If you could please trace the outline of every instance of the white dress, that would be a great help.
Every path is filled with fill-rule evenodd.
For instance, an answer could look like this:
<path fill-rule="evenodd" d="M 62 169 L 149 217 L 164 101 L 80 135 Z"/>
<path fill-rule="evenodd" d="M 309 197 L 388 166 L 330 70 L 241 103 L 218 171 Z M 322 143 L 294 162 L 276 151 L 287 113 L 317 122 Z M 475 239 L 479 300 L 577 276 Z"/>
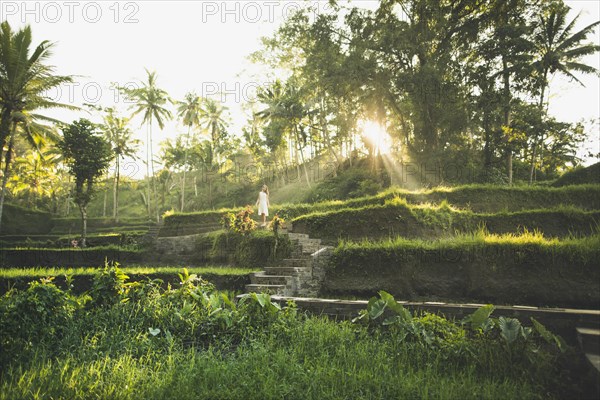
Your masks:
<path fill-rule="evenodd" d="M 258 214 L 260 215 L 264 214 L 267 216 L 269 215 L 268 212 L 267 194 L 265 192 L 261 191 L 259 194 L 259 199 Z"/>

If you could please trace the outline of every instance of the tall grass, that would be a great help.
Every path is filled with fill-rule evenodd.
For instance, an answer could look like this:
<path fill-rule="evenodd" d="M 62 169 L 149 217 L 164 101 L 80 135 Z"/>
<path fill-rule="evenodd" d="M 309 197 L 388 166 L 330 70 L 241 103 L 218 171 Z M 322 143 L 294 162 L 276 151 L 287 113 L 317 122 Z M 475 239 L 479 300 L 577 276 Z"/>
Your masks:
<path fill-rule="evenodd" d="M 0 269 L 0 279 L 13 278 L 24 278 L 22 277 L 34 278 L 51 277 L 67 275 L 76 276 L 82 275 L 91 276 L 95 276 L 101 273 L 101 269 L 84 267 L 72 268 L 46 267 L 38 268 L 4 268 Z M 257 269 L 247 269 L 224 266 L 205 266 L 203 267 L 187 267 L 191 274 L 192 273 L 199 275 L 209 274 L 214 275 L 248 275 L 250 272 L 257 271 Z M 175 275 L 181 272 L 182 266 L 167 266 L 153 267 L 140 265 L 124 267 L 121 269 L 127 274 L 144 275 L 171 274 Z"/>
<path fill-rule="evenodd" d="M 310 318 L 303 323 L 288 327 L 286 331 L 266 335 L 242 344 L 232 351 L 213 347 L 205 351 L 172 349 L 165 353 L 148 352 L 141 355 L 127 353 L 110 356 L 84 357 L 76 351 L 52 362 L 40 353 L 26 366 L 13 367 L 4 374 L 0 386 L 0 399 L 29 398 L 62 398 L 77 399 L 100 398 L 133 399 L 146 398 L 211 399 L 394 399 L 407 398 L 472 399 L 522 399 L 553 398 L 548 392 L 550 369 L 541 374 L 547 381 L 537 381 L 519 366 L 497 365 L 486 371 L 477 368 L 475 364 L 461 363 L 438 351 L 429 350 L 422 346 L 411 346 L 394 339 L 372 334 L 347 323 L 337 323 L 319 318 Z"/>
<path fill-rule="evenodd" d="M 509 347 L 497 336 L 471 331 L 443 318 L 430 315 L 410 316 L 404 325 L 339 322 L 300 314 L 292 303 L 281 309 L 265 295 L 248 296 L 236 304 L 210 284 L 184 272 L 179 285 L 164 289 L 151 282 L 129 287 L 118 268 L 108 268 L 87 295 L 78 297 L 57 288 L 47 281 L 31 285 L 25 292 L 13 291 L 0 298 L 0 344 L 4 347 L 0 357 L 0 399 L 45 398 L 86 399 L 90 398 L 131 399 L 145 398 L 212 399 L 386 399 L 406 398 L 476 399 L 517 399 L 560 398 L 564 391 L 575 397 L 580 392 L 559 378 L 559 354 L 556 349 L 532 347 L 535 351 L 519 352 L 520 347 Z"/>
<path fill-rule="evenodd" d="M 436 240 L 430 240 L 417 238 L 411 239 L 399 236 L 380 240 L 364 239 L 356 241 L 348 240 L 342 240 L 338 246 L 340 250 L 360 249 L 387 250 L 405 248 L 409 249 L 420 248 L 426 250 L 436 250 L 449 248 L 472 247 L 481 247 L 489 245 L 532 246 L 558 251 L 562 249 L 576 251 L 582 254 L 594 253 L 600 251 L 600 232 L 596 231 L 593 235 L 582 237 L 570 236 L 562 239 L 544 236 L 543 232 L 525 230 L 519 233 L 494 234 L 487 231 L 483 226 L 476 231 L 468 233 L 459 233 L 451 237 L 443 237 Z"/>
<path fill-rule="evenodd" d="M 332 200 L 313 203 L 286 203 L 273 205 L 273 211 L 281 213 L 290 218 L 318 212 L 333 211 L 348 208 L 358 208 L 370 205 L 383 205 L 387 201 L 399 198 L 405 199 L 408 204 L 419 204 L 423 203 L 436 204 L 446 201 L 456 208 L 469 208 L 471 202 L 480 203 L 490 198 L 497 200 L 497 204 L 489 204 L 497 210 L 505 209 L 510 210 L 549 208 L 554 208 L 563 204 L 585 209 L 598 209 L 600 204 L 596 198 L 600 196 L 600 185 L 593 184 L 559 187 L 560 188 L 533 186 L 513 187 L 492 185 L 472 184 L 453 187 L 439 187 L 431 189 L 408 190 L 396 187 L 389 188 L 375 195 L 345 200 Z M 210 210 L 188 213 L 175 213 L 164 218 L 166 223 L 183 222 L 188 219 L 201 221 L 208 220 L 218 222 L 218 216 L 226 212 L 237 211 L 239 209 L 225 208 L 215 211 Z M 517 194 L 521 201 L 514 200 Z M 530 201 L 525 202 L 521 200 L 530 198 Z"/>

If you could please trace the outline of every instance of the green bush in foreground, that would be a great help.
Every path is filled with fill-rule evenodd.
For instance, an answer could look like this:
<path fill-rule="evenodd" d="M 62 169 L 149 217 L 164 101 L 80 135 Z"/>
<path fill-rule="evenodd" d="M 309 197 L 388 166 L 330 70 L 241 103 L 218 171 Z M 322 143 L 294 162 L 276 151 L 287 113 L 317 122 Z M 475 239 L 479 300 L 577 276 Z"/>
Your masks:
<path fill-rule="evenodd" d="M 500 398 L 511 399 L 559 398 L 581 395 L 567 376 L 560 376 L 561 353 L 549 333 L 537 328 L 525 328 L 510 321 L 505 328 L 489 319 L 489 307 L 475 313 L 470 320 L 456 323 L 428 314 L 413 316 L 402 310 L 389 295 L 382 292 L 380 300 L 374 298 L 358 323 L 340 322 L 300 315 L 292 303 L 282 308 L 264 294 L 251 294 L 234 303 L 225 293 L 215 291 L 213 285 L 183 271 L 177 288 L 161 289 L 152 282 L 129 285 L 116 270 L 108 269 L 98 284 L 109 287 L 102 296 L 113 296 L 114 301 L 97 302 L 97 291 L 80 298 L 59 290 L 49 281 L 33 284 L 26 291 L 9 293 L 0 299 L 0 343 L 1 347 L 0 399 L 27 398 L 65 398 L 72 399 L 105 398 L 127 399 L 148 398 L 310 399 L 385 398 Z M 519 353 L 509 349 L 522 343 L 530 350 Z M 513 331 L 522 336 L 512 340 Z"/>

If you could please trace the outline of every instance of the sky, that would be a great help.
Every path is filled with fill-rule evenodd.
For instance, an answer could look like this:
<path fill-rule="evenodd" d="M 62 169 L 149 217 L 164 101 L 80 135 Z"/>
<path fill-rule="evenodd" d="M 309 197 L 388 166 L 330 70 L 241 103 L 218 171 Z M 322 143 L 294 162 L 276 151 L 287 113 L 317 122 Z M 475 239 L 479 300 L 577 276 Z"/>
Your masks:
<path fill-rule="evenodd" d="M 241 106 L 251 97 L 257 87 L 265 85 L 265 70 L 249 62 L 248 55 L 260 48 L 260 37 L 272 35 L 286 16 L 307 3 L 317 12 L 325 12 L 329 6 L 326 1 L 309 0 L 281 1 L 169 1 L 165 0 L 125 1 L 20 1 L 0 0 L 0 20 L 8 20 L 14 30 L 27 24 L 32 26 L 34 45 L 45 39 L 56 43 L 49 64 L 54 65 L 57 73 L 77 76 L 75 83 L 49 95 L 57 101 L 78 105 L 89 103 L 104 107 L 113 107 L 127 115 L 129 105 L 115 87 L 137 84 L 146 77 L 145 67 L 158 73 L 158 86 L 166 90 L 173 99 L 182 100 L 188 91 L 224 101 L 231 114 L 231 133 L 239 134 L 248 116 Z M 600 79 L 596 76 L 582 76 L 585 88 L 560 76 L 553 76 L 550 89 L 550 113 L 562 121 L 574 122 L 600 118 Z M 579 29 L 600 19 L 600 2 L 593 0 L 571 0 L 566 2 L 573 9 L 569 20 L 580 11 Z M 162 133 L 154 129 L 154 152 L 158 152 L 159 142 L 187 131 L 176 122 L 169 122 Z M 598 153 L 600 144 L 597 124 L 585 148 Z M 82 112 L 76 113 L 57 110 L 51 115 L 68 122 L 83 116 Z M 139 139 L 145 140 L 146 130 L 140 126 L 141 118 L 134 118 L 132 127 Z M 130 165 L 129 175 L 141 178 L 145 173 L 139 162 Z M 350 1 L 358 7 L 376 8 L 377 0 Z M 600 69 L 600 56 L 596 54 L 583 61 Z M 592 41 L 600 44 L 600 33 L 598 28 Z M 145 159 L 145 150 L 140 150 L 141 159 Z"/>

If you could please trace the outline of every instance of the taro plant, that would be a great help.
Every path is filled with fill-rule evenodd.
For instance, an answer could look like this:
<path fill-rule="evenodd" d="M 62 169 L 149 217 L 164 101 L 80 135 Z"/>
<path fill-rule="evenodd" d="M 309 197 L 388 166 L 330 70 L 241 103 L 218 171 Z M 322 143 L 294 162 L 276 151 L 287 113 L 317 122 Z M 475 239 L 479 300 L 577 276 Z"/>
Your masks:
<path fill-rule="evenodd" d="M 384 291 L 379 291 L 380 298 L 372 297 L 368 302 L 366 310 L 361 310 L 358 317 L 354 318 L 351 322 L 359 322 L 357 321 L 369 322 L 378 320 L 383 317 L 386 309 L 391 311 L 393 315 L 386 315 L 382 321 L 382 325 L 391 325 L 397 323 L 407 322 L 413 319 L 410 312 L 397 302 L 392 295 Z"/>
<path fill-rule="evenodd" d="M 426 346 L 436 348 L 452 346 L 460 348 L 465 342 L 464 330 L 447 320 L 436 315 L 427 313 L 419 317 L 413 316 L 409 311 L 396 301 L 392 295 L 384 291 L 379 291 L 379 298 L 374 297 L 369 300 L 366 310 L 361 310 L 359 316 L 353 319 L 353 322 L 362 322 L 372 326 L 382 326 L 393 332 L 400 341 L 405 340 L 422 344 Z"/>
<path fill-rule="evenodd" d="M 241 297 L 238 303 L 238 309 L 242 317 L 242 321 L 246 335 L 252 335 L 257 332 L 263 332 L 271 327 L 275 327 L 284 330 L 288 329 L 297 320 L 297 309 L 295 303 L 289 301 L 284 309 L 277 303 L 271 300 L 271 296 L 267 293 L 250 293 Z"/>
<path fill-rule="evenodd" d="M 503 344 L 508 353 L 513 354 L 525 353 L 527 355 L 533 353 L 537 353 L 539 349 L 538 342 L 540 338 L 550 345 L 554 346 L 561 352 L 565 352 L 568 347 L 561 337 L 552 333 L 543 325 L 531 316 L 532 327 L 523 326 L 518 319 L 505 317 L 493 318 L 491 316 L 495 308 L 493 305 L 486 305 L 481 307 L 461 321 L 462 325 L 466 328 L 470 335 L 476 337 L 499 338 Z"/>
<path fill-rule="evenodd" d="M 532 327 L 524 327 L 518 319 L 505 317 L 494 318 L 490 317 L 495 308 L 492 304 L 483 306 L 457 324 L 436 315 L 426 313 L 422 316 L 416 318 L 405 308 L 397 302 L 392 295 L 384 291 L 379 291 L 379 298 L 375 297 L 370 299 L 365 310 L 361 310 L 358 317 L 354 318 L 353 322 L 361 322 L 373 327 L 381 326 L 386 327 L 398 335 L 399 340 L 407 340 L 419 342 L 429 346 L 440 347 L 459 345 L 459 350 L 468 338 L 486 340 L 499 343 L 503 346 L 510 358 L 522 355 L 532 359 L 538 351 L 540 338 L 550 345 L 554 346 L 563 353 L 567 349 L 563 339 L 547 330 L 541 323 L 531 317 Z"/>

